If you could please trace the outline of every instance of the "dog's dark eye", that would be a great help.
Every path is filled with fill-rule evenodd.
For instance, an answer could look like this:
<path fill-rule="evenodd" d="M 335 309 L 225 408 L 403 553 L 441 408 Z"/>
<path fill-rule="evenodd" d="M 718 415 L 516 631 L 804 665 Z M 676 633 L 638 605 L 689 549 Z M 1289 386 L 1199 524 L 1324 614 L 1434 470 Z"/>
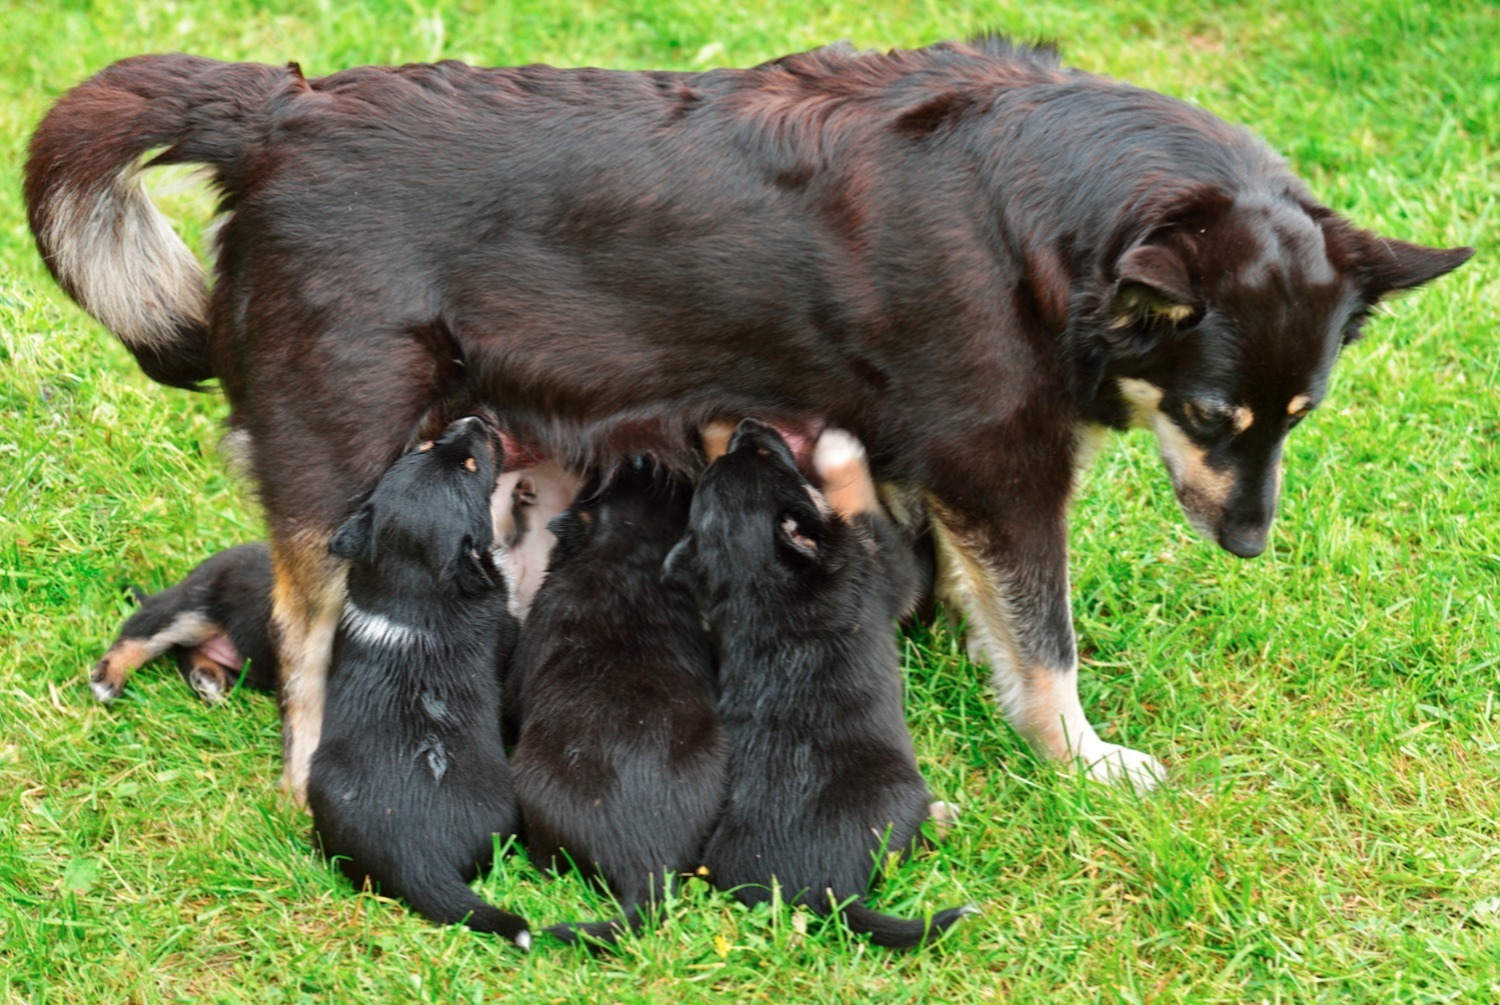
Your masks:
<path fill-rule="evenodd" d="M 1213 436 L 1228 432 L 1232 418 L 1232 410 L 1215 403 L 1187 400 L 1182 403 L 1181 412 L 1187 421 L 1189 430 L 1201 436 Z"/>

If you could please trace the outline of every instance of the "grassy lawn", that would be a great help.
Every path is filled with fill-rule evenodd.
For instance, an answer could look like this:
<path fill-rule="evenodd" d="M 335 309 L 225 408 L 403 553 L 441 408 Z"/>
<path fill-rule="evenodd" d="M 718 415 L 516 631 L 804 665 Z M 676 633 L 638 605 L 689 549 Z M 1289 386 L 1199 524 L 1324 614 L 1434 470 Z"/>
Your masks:
<path fill-rule="evenodd" d="M 0 623 L 0 1001 L 248 1001 L 791 1002 L 1048 1000 L 1121 1002 L 1500 1001 L 1500 618 L 1500 355 L 1495 344 L 1500 303 L 1500 8 L 1487 0 L 1303 0 L 1237 5 L 1209 0 L 946 5 L 920 2 L 719 4 L 700 0 L 329 3 L 1 1 L 0 17 Z M 1476 244 L 1479 257 L 1455 274 L 1394 304 L 1340 363 L 1328 405 L 1288 443 L 1285 498 L 1271 551 L 1246 564 L 1191 536 L 1145 436 L 1117 440 L 1086 481 L 1074 517 L 1073 575 L 1086 707 L 1106 738 L 1155 753 L 1172 768 L 1171 786 L 1147 799 L 1062 776 L 1037 761 L 995 715 L 979 671 L 948 629 L 915 632 L 908 641 L 910 721 L 934 792 L 964 805 L 964 822 L 942 847 L 899 867 L 874 902 L 897 914 L 973 901 L 984 910 L 935 950 L 891 955 L 791 911 L 751 911 L 698 886 L 673 902 L 665 926 L 605 960 L 546 944 L 527 958 L 465 930 L 431 928 L 392 903 L 352 892 L 309 852 L 307 821 L 275 791 L 279 750 L 275 703 L 255 694 L 205 708 L 164 664 L 142 670 L 113 707 L 95 704 L 84 676 L 128 611 L 121 585 L 165 586 L 214 549 L 263 535 L 253 498 L 215 452 L 224 401 L 151 385 L 119 345 L 66 300 L 45 274 L 25 226 L 17 179 L 30 129 L 62 90 L 118 57 L 163 49 L 301 65 L 311 75 L 362 63 L 437 59 L 678 68 L 744 64 L 842 37 L 864 46 L 917 45 L 984 27 L 1058 39 L 1070 63 L 1182 96 L 1268 137 L 1329 205 L 1386 234 L 1433 245 Z M 603 915 L 607 905 L 571 877 L 550 882 L 512 856 L 485 881 L 485 895 L 540 922 Z M 191 188 L 163 197 L 194 241 L 210 204 Z"/>

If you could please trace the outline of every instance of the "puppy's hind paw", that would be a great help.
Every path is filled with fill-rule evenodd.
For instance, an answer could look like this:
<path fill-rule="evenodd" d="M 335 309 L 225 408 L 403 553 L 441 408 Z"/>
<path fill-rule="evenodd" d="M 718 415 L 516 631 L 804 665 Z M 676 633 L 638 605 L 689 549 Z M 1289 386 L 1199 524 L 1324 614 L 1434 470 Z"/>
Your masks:
<path fill-rule="evenodd" d="M 823 432 L 816 444 L 813 456 L 813 466 L 822 484 L 823 492 L 830 506 L 843 517 L 849 518 L 859 513 L 879 511 L 879 503 L 869 469 L 866 450 L 863 444 L 851 434 L 841 429 L 830 427 Z"/>
<path fill-rule="evenodd" d="M 934 801 L 929 804 L 929 817 L 933 824 L 938 839 L 944 838 L 959 821 L 960 817 L 960 809 L 957 804 L 945 801 Z"/>
<path fill-rule="evenodd" d="M 107 656 L 93 667 L 89 676 L 89 684 L 94 697 L 101 703 L 109 703 L 119 697 L 123 690 L 125 674 L 115 667 Z"/>

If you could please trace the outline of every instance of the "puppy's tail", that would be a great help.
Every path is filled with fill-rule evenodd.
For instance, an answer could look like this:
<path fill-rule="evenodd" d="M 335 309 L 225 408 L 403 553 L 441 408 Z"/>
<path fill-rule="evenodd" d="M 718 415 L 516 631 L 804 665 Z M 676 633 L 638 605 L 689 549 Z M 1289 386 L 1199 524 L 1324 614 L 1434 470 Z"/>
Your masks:
<path fill-rule="evenodd" d="M 412 889 L 402 891 L 402 897 L 409 906 L 433 922 L 440 924 L 463 924 L 475 932 L 502 935 L 524 951 L 529 951 L 531 944 L 530 927 L 524 918 L 496 907 L 483 900 L 456 874 L 442 878 L 412 885 Z"/>
<path fill-rule="evenodd" d="M 653 903 L 633 901 L 622 901 L 620 917 L 600 921 L 575 923 L 567 922 L 554 925 L 545 929 L 548 934 L 568 944 L 584 943 L 612 948 L 618 944 L 619 937 L 625 933 L 639 934 L 655 912 Z"/>
<path fill-rule="evenodd" d="M 144 167 L 170 163 L 209 164 L 219 187 L 231 196 L 243 186 L 249 154 L 265 140 L 271 108 L 307 85 L 295 68 L 224 62 L 176 54 L 139 56 L 117 62 L 63 96 L 42 121 L 32 139 L 25 174 L 25 195 L 31 228 L 44 262 L 63 289 L 130 349 L 147 375 L 162 384 L 197 389 L 213 375 L 206 339 L 208 300 L 202 268 L 147 195 L 139 177 Z M 149 150 L 166 149 L 145 166 L 140 160 Z"/>
<path fill-rule="evenodd" d="M 913 948 L 932 942 L 965 917 L 978 912 L 976 908 L 969 906 L 946 909 L 933 915 L 930 921 L 919 919 L 906 919 L 880 913 L 854 902 L 839 910 L 844 923 L 854 932 L 865 935 L 876 945 L 891 948 Z"/>

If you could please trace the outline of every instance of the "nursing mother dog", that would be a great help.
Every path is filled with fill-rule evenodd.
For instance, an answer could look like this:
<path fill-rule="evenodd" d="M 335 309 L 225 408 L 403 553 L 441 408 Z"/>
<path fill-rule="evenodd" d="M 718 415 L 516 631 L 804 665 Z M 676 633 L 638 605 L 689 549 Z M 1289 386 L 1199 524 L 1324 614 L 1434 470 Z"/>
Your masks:
<path fill-rule="evenodd" d="M 329 648 L 342 603 L 344 565 L 328 555 L 328 538 L 397 456 L 470 408 L 488 408 L 515 437 L 567 462 L 608 464 L 640 452 L 691 469 L 695 429 L 712 420 L 753 414 L 784 425 L 832 423 L 859 437 L 906 521 L 929 522 L 939 544 L 941 589 L 967 618 L 971 653 L 989 666 L 1004 715 L 1042 754 L 1100 777 L 1151 785 L 1163 774 L 1156 758 L 1102 741 L 1080 708 L 1068 582 L 1066 515 L 1076 467 L 1100 427 L 1153 429 L 1181 506 L 1195 528 L 1241 557 L 1261 553 L 1275 509 L 1285 435 L 1323 402 L 1331 366 L 1382 296 L 1433 280 L 1467 260 L 1470 248 L 1432 249 L 1363 231 L 1318 202 L 1263 141 L 1184 102 L 1061 66 L 1053 52 L 987 37 L 881 54 L 830 47 L 747 68 L 678 73 L 441 64 L 359 68 L 311 79 L 294 66 L 224 63 L 188 55 L 137 56 L 108 67 L 61 98 L 32 137 L 24 189 L 37 245 L 60 286 L 126 343 L 150 377 L 180 387 L 217 379 L 257 449 L 253 467 L 272 531 L 283 687 L 286 783 L 300 797 L 319 734 Z M 140 158 L 157 149 L 153 163 L 205 164 L 223 196 L 213 287 L 142 189 Z"/>

